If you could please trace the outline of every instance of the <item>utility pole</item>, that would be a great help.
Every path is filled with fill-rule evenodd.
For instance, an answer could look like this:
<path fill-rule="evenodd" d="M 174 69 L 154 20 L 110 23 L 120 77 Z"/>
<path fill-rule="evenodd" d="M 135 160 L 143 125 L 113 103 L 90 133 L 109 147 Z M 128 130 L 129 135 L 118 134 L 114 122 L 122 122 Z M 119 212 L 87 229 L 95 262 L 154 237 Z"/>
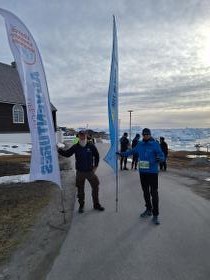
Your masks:
<path fill-rule="evenodd" d="M 129 138 L 130 142 L 131 145 L 131 115 L 133 111 L 134 110 L 128 110 L 128 111 L 130 115 L 130 136 L 129 134 L 130 138 L 129 136 L 130 140 Z"/>

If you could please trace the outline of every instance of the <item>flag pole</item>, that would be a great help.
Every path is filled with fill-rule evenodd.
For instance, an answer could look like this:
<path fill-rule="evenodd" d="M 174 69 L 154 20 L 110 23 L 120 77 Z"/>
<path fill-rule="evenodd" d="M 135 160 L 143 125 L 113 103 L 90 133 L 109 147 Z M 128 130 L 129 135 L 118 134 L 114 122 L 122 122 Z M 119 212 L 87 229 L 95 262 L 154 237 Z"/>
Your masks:
<path fill-rule="evenodd" d="M 116 173 L 116 212 L 118 212 L 118 195 L 119 185 L 118 174 L 118 170 Z"/>
<path fill-rule="evenodd" d="M 118 208 L 119 194 L 119 173 L 118 160 L 118 156 L 116 156 L 116 212 L 118 212 Z M 116 152 L 118 152 L 118 148 L 119 144 L 118 145 L 119 139 L 119 133 L 120 119 L 118 119 L 116 125 L 116 133 L 115 131 L 116 138 L 115 142 L 116 146 Z M 117 107 L 118 108 L 118 105 L 117 103 Z M 118 103 L 118 101 L 116 102 Z M 117 109 L 117 111 L 119 110 Z M 118 116 L 118 112 L 117 113 Z"/>
<path fill-rule="evenodd" d="M 116 212 L 118 212 L 118 204 L 119 198 L 118 200 L 119 192 L 119 175 L 118 160 L 118 156 L 116 156 Z M 118 150 L 118 138 L 116 141 L 116 153 Z"/>
<path fill-rule="evenodd" d="M 112 52 L 111 67 L 110 74 L 110 78 L 108 94 L 108 105 L 109 125 L 110 139 L 111 145 L 109 150 L 104 159 L 112 168 L 113 169 L 115 174 L 116 188 L 116 199 L 115 197 L 116 205 L 116 212 L 118 212 L 118 194 L 119 190 L 118 167 L 118 157 L 116 153 L 117 151 L 118 153 L 118 121 L 118 55 L 117 38 L 117 34 L 115 17 L 113 14 L 113 35 Z"/>
<path fill-rule="evenodd" d="M 119 119 L 118 115 L 119 97 L 119 79 L 118 66 L 119 68 L 118 61 L 118 50 L 117 35 L 116 22 L 115 17 L 113 14 L 114 31 L 115 49 L 115 57 L 117 66 L 116 69 L 116 82 L 115 80 L 116 86 L 116 94 L 117 98 L 116 111 L 116 125 L 115 129 L 116 129 L 115 133 L 116 141 L 115 139 L 116 147 L 116 152 L 118 152 L 118 142 L 119 134 L 118 136 L 119 128 Z M 119 174 L 118 161 L 118 157 L 115 153 L 116 157 L 116 212 L 118 212 L 119 190 Z"/>
<path fill-rule="evenodd" d="M 65 197 L 64 189 L 59 190 L 61 191 L 61 204 L 62 208 L 61 213 L 63 213 L 63 221 L 65 225 L 66 223 L 66 219 L 65 212 L 66 214 L 64 203 L 64 195 Z"/>

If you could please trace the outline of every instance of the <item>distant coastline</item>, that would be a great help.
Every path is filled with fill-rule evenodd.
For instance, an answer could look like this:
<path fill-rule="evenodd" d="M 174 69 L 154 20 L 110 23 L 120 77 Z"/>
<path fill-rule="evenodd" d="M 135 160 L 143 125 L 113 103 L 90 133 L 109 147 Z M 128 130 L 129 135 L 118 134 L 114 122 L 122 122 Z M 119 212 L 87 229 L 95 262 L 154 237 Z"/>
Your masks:
<path fill-rule="evenodd" d="M 179 151 L 179 150 L 194 151 L 199 147 L 200 151 L 210 151 L 210 128 L 187 128 L 183 129 L 152 129 L 152 134 L 154 138 L 158 140 L 160 136 L 163 136 L 168 144 L 170 150 Z M 28 144 L 31 144 L 30 133 L 12 133 L 8 134 L 0 134 L 0 143 Z M 86 131 L 99 141 L 103 141 L 105 143 L 109 143 L 109 133 L 108 129 L 101 130 L 97 129 L 90 129 Z M 68 136 L 76 135 L 78 129 L 71 129 L 70 131 L 66 132 L 62 132 L 64 136 L 66 134 L 64 141 L 69 141 Z M 132 131 L 131 138 L 133 139 L 136 133 L 141 133 L 142 127 L 133 126 Z M 119 139 L 125 131 L 129 132 L 129 129 L 120 129 L 119 134 Z"/>

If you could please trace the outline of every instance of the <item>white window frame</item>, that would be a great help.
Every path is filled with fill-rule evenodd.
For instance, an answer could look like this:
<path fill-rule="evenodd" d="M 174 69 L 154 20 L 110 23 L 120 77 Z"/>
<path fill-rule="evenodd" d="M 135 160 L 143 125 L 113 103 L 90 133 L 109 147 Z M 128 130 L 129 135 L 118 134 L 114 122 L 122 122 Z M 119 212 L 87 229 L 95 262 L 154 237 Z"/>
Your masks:
<path fill-rule="evenodd" d="M 23 106 L 22 106 L 18 104 L 17 104 L 15 105 L 14 105 L 12 109 L 13 119 L 13 123 L 19 124 L 17 123 L 24 123 L 24 111 Z"/>

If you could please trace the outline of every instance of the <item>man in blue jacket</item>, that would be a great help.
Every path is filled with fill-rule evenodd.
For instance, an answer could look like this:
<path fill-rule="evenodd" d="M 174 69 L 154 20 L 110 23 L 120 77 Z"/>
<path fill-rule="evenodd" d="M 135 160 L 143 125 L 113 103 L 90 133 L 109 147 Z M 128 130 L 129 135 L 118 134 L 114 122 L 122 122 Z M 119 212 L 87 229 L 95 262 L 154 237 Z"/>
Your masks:
<path fill-rule="evenodd" d="M 159 143 L 152 138 L 150 129 L 144 128 L 142 131 L 142 135 L 143 139 L 131 150 L 123 153 L 118 153 L 122 156 L 127 156 L 135 154 L 138 154 L 140 179 L 145 201 L 146 210 L 139 216 L 144 218 L 154 215 L 152 220 L 154 224 L 159 225 L 160 223 L 158 218 L 159 212 L 159 207 L 158 184 L 158 170 L 159 162 L 164 160 L 164 156 L 161 150 Z"/>
<path fill-rule="evenodd" d="M 85 185 L 85 180 L 87 179 L 91 185 L 92 191 L 93 209 L 100 211 L 104 211 L 104 207 L 101 206 L 99 202 L 99 180 L 95 172 L 98 166 L 99 162 L 99 154 L 97 149 L 95 145 L 87 141 L 87 136 L 85 131 L 80 131 L 78 134 L 79 141 L 67 150 L 58 149 L 58 153 L 63 156 L 69 157 L 75 154 L 76 176 L 76 186 L 78 191 L 77 194 L 79 205 L 79 213 L 83 213 L 84 211 L 85 197 L 85 193 L 84 189 Z"/>

